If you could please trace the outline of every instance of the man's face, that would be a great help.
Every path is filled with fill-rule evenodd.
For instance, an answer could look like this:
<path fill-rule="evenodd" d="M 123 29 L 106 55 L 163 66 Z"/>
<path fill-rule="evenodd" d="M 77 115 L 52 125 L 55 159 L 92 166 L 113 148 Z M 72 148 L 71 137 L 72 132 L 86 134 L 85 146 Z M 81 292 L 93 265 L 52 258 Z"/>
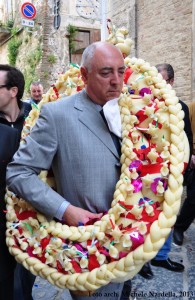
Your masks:
<path fill-rule="evenodd" d="M 42 85 L 32 85 L 30 90 L 31 94 L 31 96 L 34 100 L 39 101 L 41 101 L 43 93 L 43 89 Z"/>
<path fill-rule="evenodd" d="M 166 82 L 168 84 L 173 85 L 174 81 L 173 77 L 172 79 L 169 79 L 166 69 L 165 71 L 164 69 L 160 71 L 161 74 L 163 78 Z"/>
<path fill-rule="evenodd" d="M 110 100 L 114 99 L 119 97 L 122 90 L 123 84 L 124 70 L 125 72 L 124 60 L 121 53 L 116 49 L 107 45 L 103 48 L 97 48 L 95 52 L 94 59 L 93 57 L 91 67 L 88 71 L 86 68 L 81 68 L 82 77 L 86 85 L 86 90 L 89 96 L 94 102 L 98 104 L 103 105 Z"/>
<path fill-rule="evenodd" d="M 7 72 L 5 71 L 0 71 L 0 111 L 2 112 L 6 112 L 9 105 L 12 101 L 12 90 L 8 90 L 7 87 L 4 87 L 6 80 Z"/>

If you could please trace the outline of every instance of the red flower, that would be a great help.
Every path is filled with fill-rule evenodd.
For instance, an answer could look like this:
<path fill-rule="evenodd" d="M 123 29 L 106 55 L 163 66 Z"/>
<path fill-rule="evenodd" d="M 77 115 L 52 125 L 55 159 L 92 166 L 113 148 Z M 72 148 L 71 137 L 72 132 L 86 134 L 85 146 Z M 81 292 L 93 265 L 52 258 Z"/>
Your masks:
<path fill-rule="evenodd" d="M 89 256 L 89 262 L 88 267 L 89 271 L 91 271 L 96 268 L 99 268 L 100 266 L 100 265 L 97 259 L 96 255 L 93 254 Z"/>

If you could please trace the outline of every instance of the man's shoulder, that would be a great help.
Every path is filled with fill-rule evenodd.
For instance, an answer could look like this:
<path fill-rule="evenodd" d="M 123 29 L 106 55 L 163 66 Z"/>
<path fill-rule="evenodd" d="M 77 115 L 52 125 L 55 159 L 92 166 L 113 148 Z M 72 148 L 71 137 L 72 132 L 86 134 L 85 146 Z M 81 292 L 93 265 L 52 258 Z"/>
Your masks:
<path fill-rule="evenodd" d="M 75 107 L 75 103 L 76 103 L 81 100 L 82 94 L 81 92 L 68 96 L 65 96 L 60 99 L 59 99 L 56 101 L 51 102 L 44 104 L 45 107 L 52 110 L 61 110 L 59 111 L 64 112 L 63 108 L 64 109 L 71 109 Z"/>
<path fill-rule="evenodd" d="M 188 111 L 188 105 L 180 99 L 179 98 L 179 102 L 181 105 L 183 110 L 187 109 Z"/>
<path fill-rule="evenodd" d="M 27 103 L 22 101 L 20 111 L 20 116 L 23 115 L 21 116 L 27 117 L 32 109 L 32 108 L 31 104 Z"/>
<path fill-rule="evenodd" d="M 33 99 L 29 98 L 24 100 L 23 99 L 23 103 L 26 103 L 31 104 L 32 100 Z"/>
<path fill-rule="evenodd" d="M 22 105 L 25 111 L 30 111 L 32 108 L 31 104 L 27 102 L 22 102 Z"/>

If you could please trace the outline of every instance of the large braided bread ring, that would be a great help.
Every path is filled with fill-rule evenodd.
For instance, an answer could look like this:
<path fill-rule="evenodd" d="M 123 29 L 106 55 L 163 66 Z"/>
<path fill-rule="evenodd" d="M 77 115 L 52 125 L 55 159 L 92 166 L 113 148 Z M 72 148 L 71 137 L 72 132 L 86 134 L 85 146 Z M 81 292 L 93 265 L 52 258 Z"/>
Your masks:
<path fill-rule="evenodd" d="M 8 191 L 6 195 L 7 207 L 7 243 L 10 253 L 21 263 L 34 274 L 45 278 L 51 283 L 59 287 L 77 291 L 93 291 L 113 281 L 123 281 L 134 276 L 138 272 L 145 262 L 152 259 L 164 243 L 175 221 L 181 203 L 184 163 L 188 161 L 189 149 L 187 139 L 183 130 L 184 126 L 183 118 L 184 114 L 172 87 L 166 83 L 156 69 L 141 59 L 132 59 L 126 58 L 125 62 L 129 69 L 129 75 L 119 101 L 122 124 L 122 136 L 121 175 L 116 187 L 111 207 L 107 213 L 100 219 L 91 224 L 82 225 L 78 227 L 72 227 L 53 221 L 48 221 L 45 216 L 38 212 L 27 202 Z M 44 96 L 40 104 L 34 106 L 27 120 L 22 134 L 22 138 L 29 134 L 37 119 L 41 106 L 45 103 L 76 92 L 84 87 L 80 78 L 78 66 L 71 66 L 66 73 L 60 75 L 56 83 Z M 54 183 L 44 171 L 39 176 L 53 187 Z"/>

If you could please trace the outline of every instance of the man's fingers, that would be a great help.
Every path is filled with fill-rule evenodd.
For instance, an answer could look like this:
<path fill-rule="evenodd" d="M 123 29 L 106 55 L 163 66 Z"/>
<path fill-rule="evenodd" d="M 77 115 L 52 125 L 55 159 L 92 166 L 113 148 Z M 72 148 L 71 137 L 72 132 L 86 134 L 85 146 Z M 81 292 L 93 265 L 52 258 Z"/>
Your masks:
<path fill-rule="evenodd" d="M 99 213 L 97 214 L 98 218 L 101 218 L 103 214 L 104 213 Z"/>
<path fill-rule="evenodd" d="M 97 213 L 99 214 L 91 213 L 90 214 L 89 218 L 92 219 L 97 218 L 101 218 L 103 214 L 104 213 Z"/>

